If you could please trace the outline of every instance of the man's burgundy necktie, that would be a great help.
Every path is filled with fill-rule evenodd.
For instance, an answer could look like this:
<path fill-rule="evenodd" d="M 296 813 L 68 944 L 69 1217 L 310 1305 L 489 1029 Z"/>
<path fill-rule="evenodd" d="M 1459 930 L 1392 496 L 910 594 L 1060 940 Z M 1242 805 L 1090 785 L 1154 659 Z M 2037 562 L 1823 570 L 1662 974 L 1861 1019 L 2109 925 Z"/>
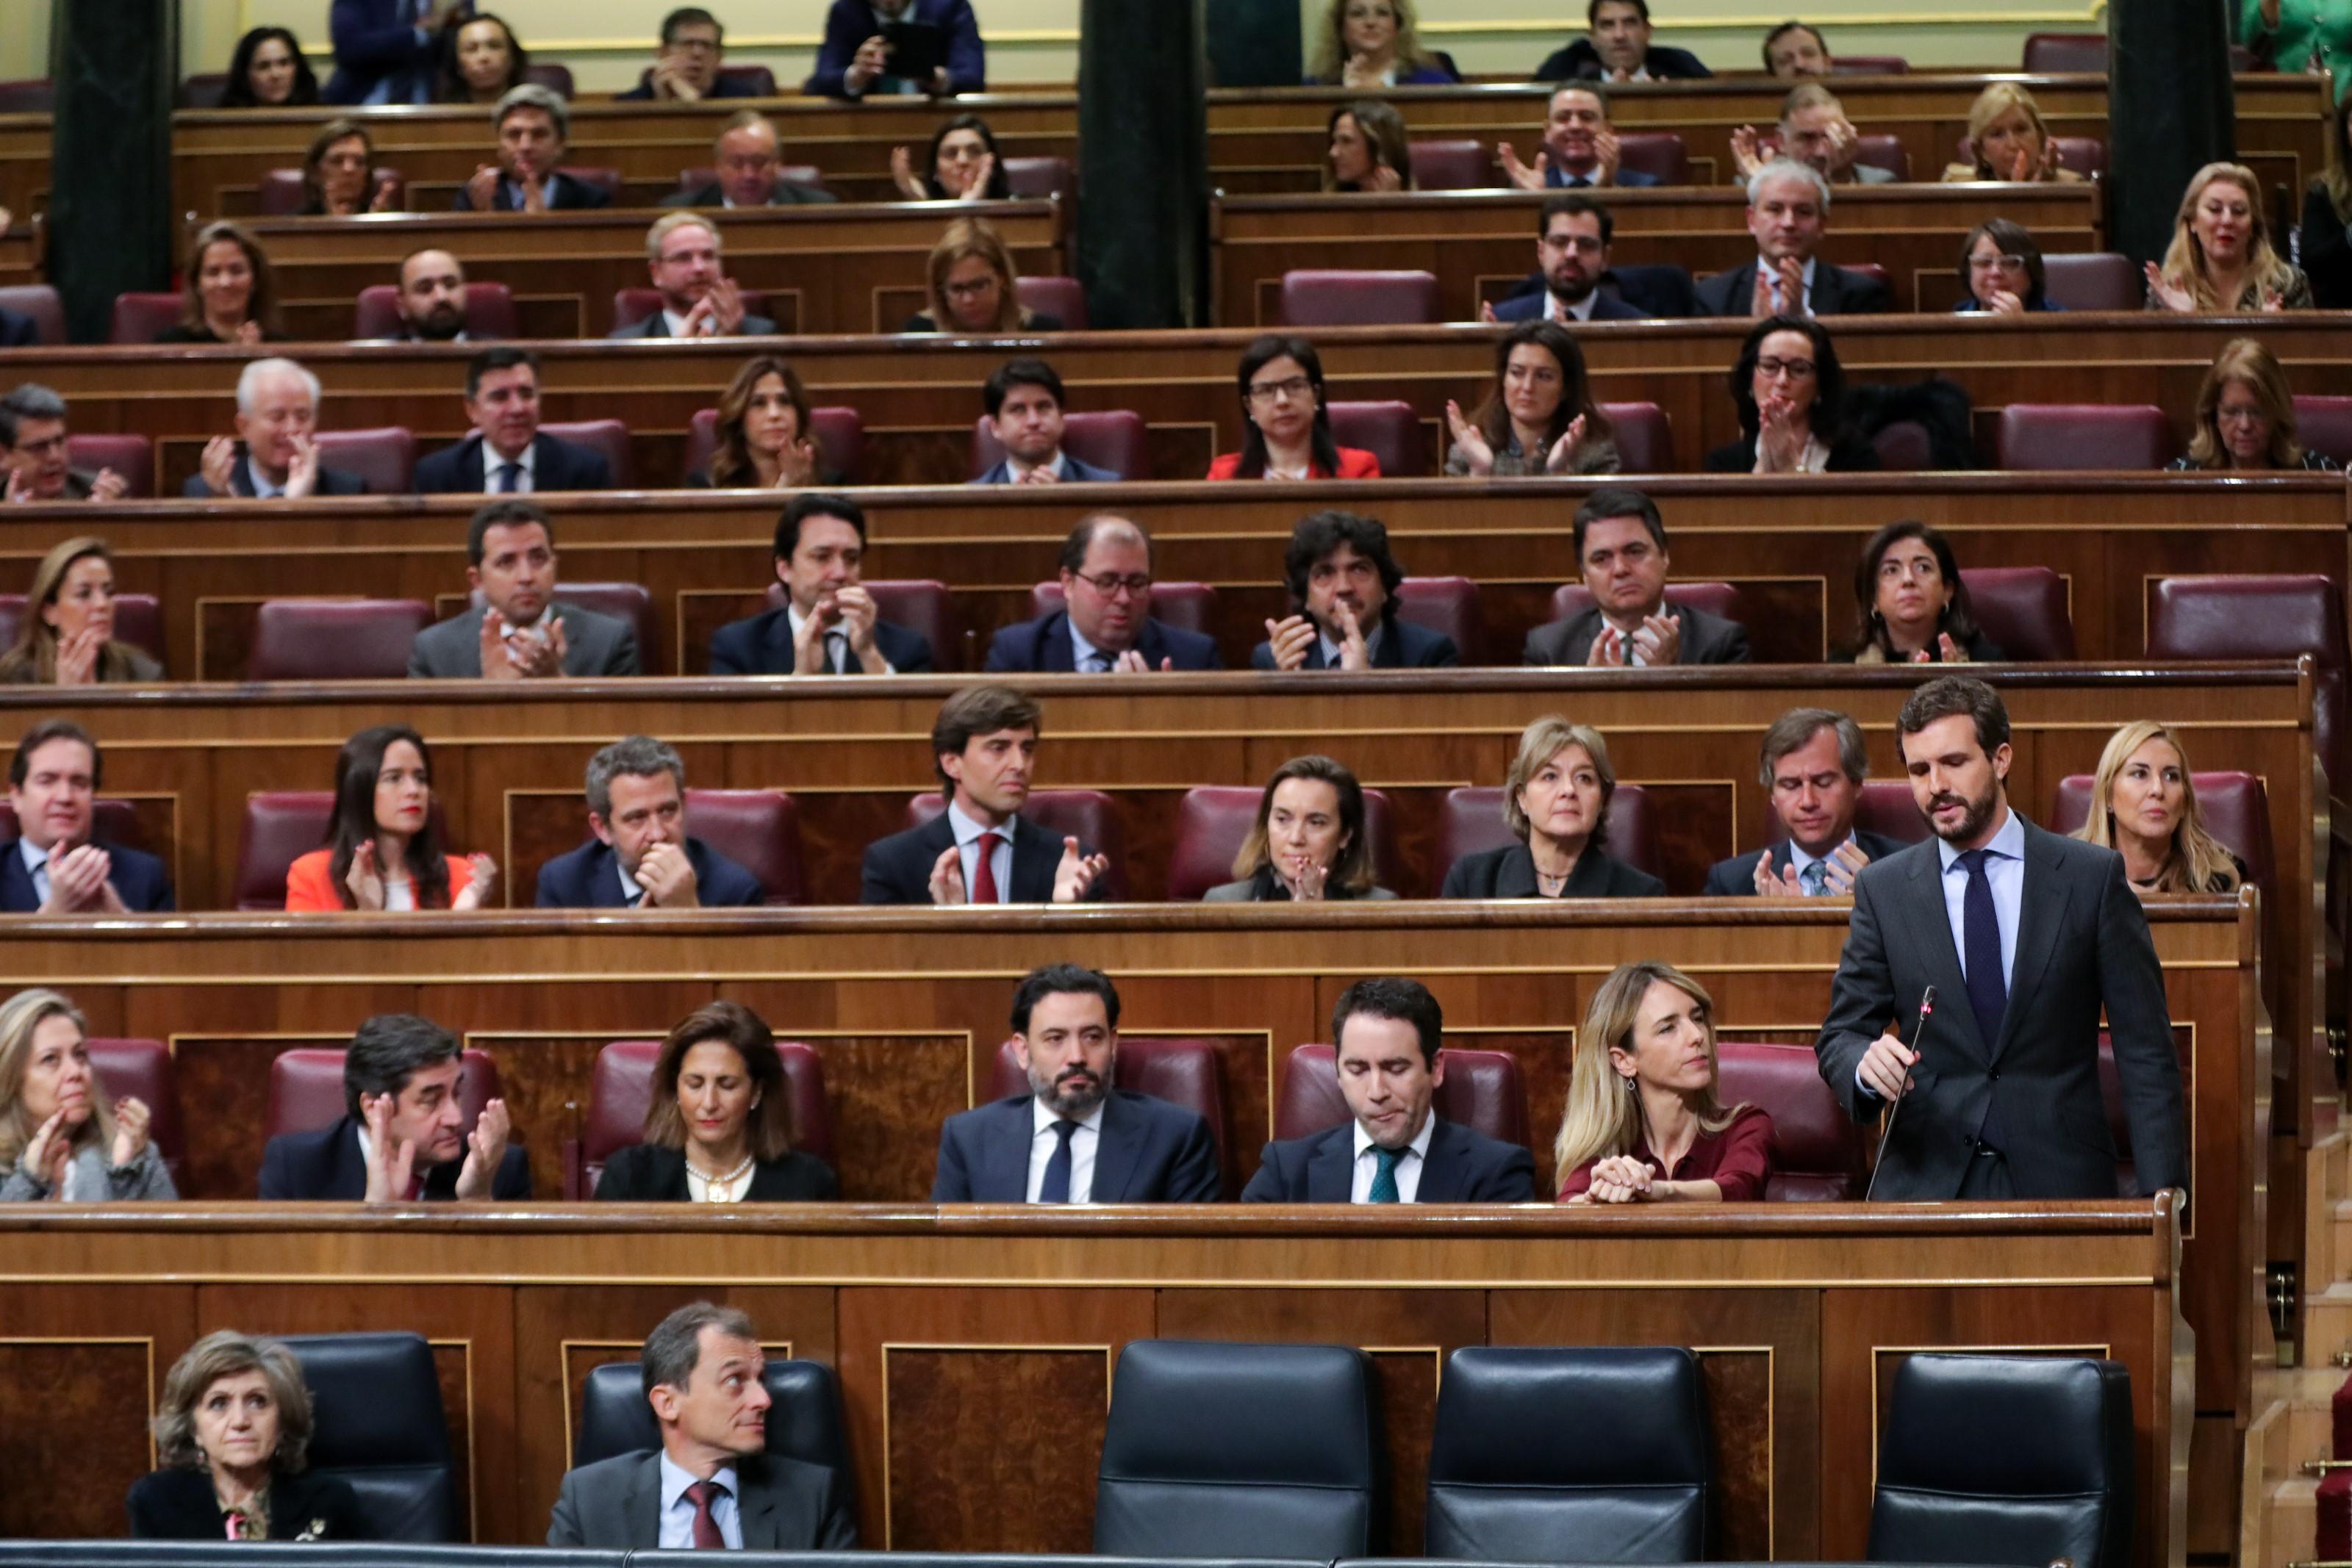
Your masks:
<path fill-rule="evenodd" d="M 993 852 L 1003 837 L 992 831 L 981 835 L 977 841 L 978 852 L 970 894 L 970 902 L 976 904 L 994 904 L 1002 901 L 993 869 Z"/>
<path fill-rule="evenodd" d="M 700 1480 L 688 1485 L 684 1494 L 694 1505 L 692 1526 L 692 1547 L 696 1550 L 724 1550 L 725 1542 L 713 1511 L 717 1499 L 727 1494 L 725 1488 L 714 1480 Z"/>

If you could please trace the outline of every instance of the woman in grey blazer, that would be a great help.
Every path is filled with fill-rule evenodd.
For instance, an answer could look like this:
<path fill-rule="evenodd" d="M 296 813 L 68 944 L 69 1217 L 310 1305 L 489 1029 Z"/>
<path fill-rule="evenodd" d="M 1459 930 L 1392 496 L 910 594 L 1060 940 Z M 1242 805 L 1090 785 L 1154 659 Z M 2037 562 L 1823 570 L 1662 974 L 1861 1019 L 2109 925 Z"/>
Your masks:
<path fill-rule="evenodd" d="M 1252 828 L 1233 865 L 1237 880 L 1213 887 L 1202 895 L 1204 902 L 1313 901 L 1396 898 L 1393 892 L 1377 885 L 1361 786 L 1348 768 L 1327 757 L 1308 756 L 1292 759 L 1277 769 L 1264 789 Z"/>
<path fill-rule="evenodd" d="M 177 1198 L 175 1188 L 149 1134 L 150 1109 L 134 1098 L 108 1103 L 89 1058 L 85 1019 L 67 998 L 53 990 L 31 988 L 0 1004 L 0 1203 L 52 1200 L 108 1202 Z"/>

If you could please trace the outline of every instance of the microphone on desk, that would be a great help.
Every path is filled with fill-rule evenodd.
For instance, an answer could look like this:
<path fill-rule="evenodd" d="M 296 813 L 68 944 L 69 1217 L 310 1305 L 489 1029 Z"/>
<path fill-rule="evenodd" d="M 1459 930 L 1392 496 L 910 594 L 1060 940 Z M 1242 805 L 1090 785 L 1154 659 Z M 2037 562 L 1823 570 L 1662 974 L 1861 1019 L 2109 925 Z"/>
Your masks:
<path fill-rule="evenodd" d="M 1880 1143 L 1880 1158 L 1874 1166 L 1870 1180 L 1865 1188 L 1864 1202 L 1870 1201 L 1874 1192 L 1875 1184 L 1883 1166 L 1885 1151 L 1895 1124 L 1902 1104 L 1907 1097 L 1911 1081 L 1910 1070 L 1906 1068 L 1901 1088 L 1889 1113 Z M 1931 984 L 1923 989 L 1911 1050 L 1916 1057 L 1923 1042 L 1926 1024 L 1932 1012 L 1936 996 L 1935 988 Z"/>

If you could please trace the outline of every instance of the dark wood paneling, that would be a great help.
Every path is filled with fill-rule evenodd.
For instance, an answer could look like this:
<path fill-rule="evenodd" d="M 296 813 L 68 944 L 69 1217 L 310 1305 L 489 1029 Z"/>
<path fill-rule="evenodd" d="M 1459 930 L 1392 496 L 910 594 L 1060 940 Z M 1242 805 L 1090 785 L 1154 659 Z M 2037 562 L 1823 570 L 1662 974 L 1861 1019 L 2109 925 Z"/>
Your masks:
<path fill-rule="evenodd" d="M 153 1408 L 170 1357 L 184 1347 L 184 1322 L 192 1292 L 181 1288 L 147 1287 L 124 1294 L 97 1288 L 66 1286 L 34 1291 L 14 1287 L 15 1308 L 0 1307 L 0 1461 L 9 1480 L 0 1490 L 0 1535 L 50 1539 L 115 1536 L 125 1532 L 124 1498 L 131 1485 L 154 1466 L 155 1455 L 142 1416 Z M 22 1320 L 40 1318 L 47 1333 Z"/>

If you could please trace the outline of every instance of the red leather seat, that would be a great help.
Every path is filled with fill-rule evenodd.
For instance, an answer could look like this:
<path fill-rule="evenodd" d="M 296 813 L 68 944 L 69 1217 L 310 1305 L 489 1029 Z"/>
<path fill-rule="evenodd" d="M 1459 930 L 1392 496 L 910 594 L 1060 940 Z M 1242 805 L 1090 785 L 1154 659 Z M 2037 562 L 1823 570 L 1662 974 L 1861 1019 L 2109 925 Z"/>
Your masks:
<path fill-rule="evenodd" d="M 2143 308 L 2145 290 L 2144 276 L 2128 256 L 2111 252 L 2044 255 L 2045 295 L 2069 311 L 2136 310 Z"/>
<path fill-rule="evenodd" d="M 1818 1061 L 1811 1047 L 1718 1040 L 1718 1099 L 1726 1108 L 1744 1103 L 1759 1106 L 1772 1118 L 1771 1168 L 1763 1197 L 1768 1201 L 1853 1201 L 1864 1191 L 1864 1149 L 1860 1128 L 1839 1105 L 1821 1075 Z"/>
<path fill-rule="evenodd" d="M 1121 1036 L 1113 1070 L 1113 1087 L 1166 1101 L 1199 1113 L 1206 1123 L 1215 1144 L 1222 1183 L 1220 1198 L 1230 1195 L 1232 1170 L 1229 1153 L 1230 1133 L 1219 1054 L 1212 1042 L 1200 1040 Z M 992 1102 L 1031 1092 L 1011 1039 L 1001 1044 L 993 1061 L 989 1090 Z"/>
<path fill-rule="evenodd" d="M 953 632 L 948 585 L 935 580 L 866 580 L 861 583 L 876 602 L 878 618 L 920 634 L 930 643 L 936 669 L 950 673 L 963 668 L 961 644 Z M 772 610 L 783 608 L 786 596 L 781 583 L 772 581 L 765 593 L 764 609 Z"/>
<path fill-rule="evenodd" d="M 468 282 L 466 286 L 467 330 L 469 342 L 510 339 L 520 335 L 516 308 L 509 285 L 498 282 Z M 391 285 L 373 285 L 362 289 L 354 303 L 353 340 L 380 340 L 393 338 L 400 329 L 397 287 Z"/>
<path fill-rule="evenodd" d="M 1728 583 L 1691 581 L 1668 584 L 1663 591 L 1665 603 L 1695 609 L 1745 625 L 1748 619 L 1743 598 L 1737 588 Z M 1555 591 L 1550 602 L 1549 620 L 1556 622 L 1573 618 L 1591 607 L 1594 600 L 1589 588 L 1581 582 L 1564 583 Z"/>
<path fill-rule="evenodd" d="M 119 594 L 115 601 L 115 638 L 147 653 L 160 663 L 167 660 L 159 598 L 150 594 Z M 21 624 L 27 595 L 17 593 L 0 594 L 0 649 L 13 645 Z"/>
<path fill-rule="evenodd" d="M 1122 479 L 1139 480 L 1150 478 L 1147 426 L 1141 415 L 1129 409 L 1073 413 L 1066 414 L 1063 449 L 1069 456 L 1111 471 Z M 970 455 L 970 476 L 975 480 L 1003 460 L 1005 454 L 990 420 L 984 415 L 975 421 Z"/>
<path fill-rule="evenodd" d="M 1292 329 L 1368 325 L 1431 325 L 1440 321 L 1437 279 L 1432 272 L 1415 270 L 1296 269 L 1284 273 L 1280 283 L 1279 317 L 1281 323 Z"/>
<path fill-rule="evenodd" d="M 628 490 L 635 488 L 630 430 L 623 421 L 612 417 L 580 421 L 542 423 L 540 433 L 596 451 L 607 459 L 614 490 Z"/>
<path fill-rule="evenodd" d="M 2341 466 L 2352 462 L 2352 396 L 2297 394 L 2293 399 L 2297 441 L 2307 449 L 2321 453 Z"/>
<path fill-rule="evenodd" d="M 1516 1058 L 1510 1051 L 1446 1046 L 1441 1055 L 1445 1078 L 1433 1090 L 1433 1105 L 1436 1114 L 1485 1135 L 1528 1147 L 1528 1120 L 1524 1079 Z M 1296 1047 L 1284 1062 L 1275 1110 L 1274 1136 L 1278 1140 L 1305 1136 L 1347 1122 L 1350 1116 L 1338 1078 L 1334 1046 L 1315 1042 Z"/>
<path fill-rule="evenodd" d="M 0 287 L 0 308 L 33 319 L 36 327 L 37 342 L 43 346 L 60 346 L 68 341 L 61 300 L 54 286 L 41 284 Z"/>
<path fill-rule="evenodd" d="M 2021 70 L 2027 75 L 2078 74 L 2105 74 L 2108 68 L 2108 40 L 2105 33 L 2062 33 L 2038 32 L 2027 35 L 2021 55 Z"/>
<path fill-rule="evenodd" d="M 547 88 L 568 101 L 575 96 L 574 79 L 569 67 L 558 63 L 535 61 L 525 68 L 521 78 L 524 82 Z"/>
<path fill-rule="evenodd" d="M 1092 789 L 1032 789 L 1022 815 L 1035 824 L 1060 837 L 1075 836 L 1094 852 L 1108 857 L 1108 866 L 1097 884 L 1109 903 L 1127 900 L 1123 831 L 1109 795 Z M 909 798 L 904 825 L 908 829 L 919 827 L 944 812 L 946 800 L 935 790 Z"/>
<path fill-rule="evenodd" d="M 260 605 L 246 678 L 256 681 L 400 679 L 406 675 L 412 646 L 417 634 L 433 622 L 431 606 L 416 600 L 310 601 L 272 599 Z"/>
<path fill-rule="evenodd" d="M 93 805 L 92 839 L 98 842 L 143 850 L 149 847 L 132 801 L 98 797 Z M 0 840 L 21 837 L 21 826 L 14 808 L 4 796 L 0 796 Z"/>
<path fill-rule="evenodd" d="M 413 489 L 417 441 L 408 429 L 399 426 L 382 426 L 363 429 L 317 433 L 315 441 L 322 465 L 353 474 L 365 481 L 371 492 L 377 495 L 408 495 Z"/>
<path fill-rule="evenodd" d="M 2156 582 L 2147 621 L 2147 653 L 2151 659 L 2192 660 L 2292 659 L 2304 652 L 2313 654 L 2317 665 L 2314 721 L 2315 751 L 2338 792 L 2347 787 L 2345 686 L 2347 662 L 2344 595 L 2330 579 L 2321 575 L 2250 574 L 2163 578 Z"/>
<path fill-rule="evenodd" d="M 1854 160 L 1857 164 L 1882 169 L 1893 173 L 1898 183 L 1908 183 L 1912 177 L 1910 158 L 1907 150 L 1899 136 L 1885 133 L 1862 133 L 1857 135 Z"/>
<path fill-rule="evenodd" d="M 1484 651 L 1484 628 L 1478 586 L 1472 579 L 1457 576 L 1406 577 L 1400 583 L 1396 597 L 1396 612 L 1405 621 L 1452 639 L 1464 666 L 1481 664 Z"/>
<path fill-rule="evenodd" d="M 644 287 L 632 287 L 616 290 L 613 300 L 614 329 L 632 327 L 659 312 L 663 308 L 663 298 L 659 290 Z M 767 293 L 762 290 L 744 288 L 740 291 L 745 314 L 773 318 Z M 793 324 L 779 322 L 781 329 L 790 330 Z"/>
<path fill-rule="evenodd" d="M 1018 277 L 1015 281 L 1015 298 L 1024 309 L 1053 316 L 1060 320 L 1064 330 L 1076 331 L 1088 329 L 1090 319 L 1084 287 L 1076 277 L 1052 276 Z"/>
<path fill-rule="evenodd" d="M 797 804 L 790 795 L 774 789 L 688 789 L 685 793 L 688 831 L 758 878 L 769 906 L 801 904 L 807 901 L 800 818 Z"/>
<path fill-rule="evenodd" d="M 1995 433 L 1995 467 L 2011 471 L 2151 470 L 2164 468 L 2175 455 L 2171 430 L 2164 410 L 2153 404 L 2058 404 L 2011 403 L 2001 411 Z"/>
<path fill-rule="evenodd" d="M 297 858 L 326 845 L 333 803 L 331 790 L 284 790 L 248 794 L 240 837 L 234 893 L 235 908 L 241 912 L 285 910 L 287 870 Z M 430 807 L 430 822 L 447 852 L 461 852 L 451 845 L 441 800 L 436 795 Z"/>
<path fill-rule="evenodd" d="M 348 1109 L 343 1079 L 345 1049 L 301 1047 L 281 1052 L 271 1061 L 263 1137 L 320 1130 L 345 1116 Z M 460 1052 L 462 1077 L 458 1092 L 462 1135 L 469 1135 L 487 1102 L 501 1095 L 499 1074 L 494 1059 L 486 1051 L 468 1048 Z M 518 1124 L 513 1136 L 520 1142 L 522 1131 Z"/>
<path fill-rule="evenodd" d="M 1018 199 L 1075 198 L 1077 193 L 1077 178 L 1072 161 L 1059 156 L 1028 156 L 1005 158 L 1002 163 L 1012 195 Z"/>
<path fill-rule="evenodd" d="M 2249 879 L 2261 889 L 2266 906 L 2277 896 L 2276 864 L 2265 787 L 2260 777 L 2241 771 L 2196 771 L 2191 779 L 2207 831 L 2246 862 Z M 2088 821 L 2095 779 L 2093 774 L 2063 778 L 2054 792 L 2050 831 L 2072 835 Z"/>
<path fill-rule="evenodd" d="M 732 96 L 741 97 L 772 98 L 777 96 L 777 86 L 772 68 L 765 65 L 732 65 L 720 67 L 718 75 L 719 80 L 738 87 L 740 90 Z"/>
<path fill-rule="evenodd" d="M 1474 139 L 1413 140 L 1409 146 L 1415 188 L 1426 192 L 1494 188 L 1498 183 L 1491 143 Z"/>
<path fill-rule="evenodd" d="M 192 73 L 184 78 L 180 97 L 180 108 L 215 110 L 221 108 L 228 79 L 226 72 Z"/>
<path fill-rule="evenodd" d="M 98 1082 L 97 1093 L 107 1104 L 130 1096 L 141 1100 L 151 1112 L 150 1135 L 176 1186 L 182 1186 L 186 1151 L 182 1109 L 173 1059 L 164 1042 L 145 1039 L 89 1037 L 85 1042 Z"/>
<path fill-rule="evenodd" d="M 2055 571 L 2044 567 L 1964 568 L 1959 573 L 1976 618 L 1985 632 L 2011 660 L 2032 662 L 2073 661 L 2077 653 L 2069 608 L 2067 584 Z"/>
<path fill-rule="evenodd" d="M 53 82 L 47 78 L 30 78 L 0 82 L 0 114 L 41 114 L 53 112 L 55 98 Z"/>
<path fill-rule="evenodd" d="M 1897 420 L 1884 425 L 1871 440 L 1882 470 L 1913 472 L 1931 470 L 1936 465 L 1931 436 L 1925 426 L 1916 422 Z"/>
<path fill-rule="evenodd" d="M 1856 262 L 1845 264 L 1845 270 L 1873 279 L 1887 291 L 1890 300 L 1895 298 L 1893 276 L 1884 265 L 1873 262 Z M 1903 308 L 1898 301 L 1897 308 Z"/>
<path fill-rule="evenodd" d="M 821 169 L 815 164 L 778 165 L 776 175 L 780 182 L 811 187 L 822 191 L 826 189 Z M 679 176 L 679 191 L 688 193 L 698 191 L 718 182 L 719 174 L 715 166 L 705 165 L 682 168 Z"/>
<path fill-rule="evenodd" d="M 1832 75 L 1886 75 L 1907 74 L 1910 68 L 1907 59 L 1903 57 L 1887 55 L 1840 55 L 1832 57 Z"/>
<path fill-rule="evenodd" d="M 2050 139 L 2058 151 L 2060 166 L 2083 174 L 2087 178 L 2104 177 L 2108 166 L 2108 152 L 2106 141 L 2100 138 L 2078 136 L 2054 136 Z M 2145 301 L 2136 298 L 2135 308 Z"/>
<path fill-rule="evenodd" d="M 1455 862 L 1466 856 L 1502 847 L 1515 841 L 1503 818 L 1503 789 L 1498 787 L 1463 787 L 1447 791 L 1441 807 L 1433 884 L 1440 886 Z M 1608 854 L 1652 875 L 1663 875 L 1654 814 L 1644 789 L 1640 784 L 1621 782 L 1612 792 L 1606 818 Z"/>
<path fill-rule="evenodd" d="M 68 435 L 68 461 L 71 467 L 94 471 L 111 469 L 125 481 L 127 498 L 151 498 L 154 493 L 154 459 L 152 441 L 144 434 L 107 433 Z M 118 596 L 117 608 L 118 629 L 121 623 L 121 600 Z"/>
<path fill-rule="evenodd" d="M 860 481 L 863 433 L 861 417 L 855 409 L 834 406 L 815 406 L 811 408 L 810 434 L 818 447 L 822 468 L 839 476 L 840 484 L 854 485 Z M 688 476 L 704 472 L 717 444 L 717 410 L 698 410 L 690 420 L 683 473 Z"/>
<path fill-rule="evenodd" d="M 1168 897 L 1171 902 L 1198 901 L 1211 887 L 1235 880 L 1233 865 L 1254 823 L 1263 788 L 1242 786 L 1212 786 L 1189 789 L 1180 805 L 1168 870 Z M 1378 883 L 1392 887 L 1402 865 L 1391 802 L 1381 790 L 1365 789 L 1366 829 Z"/>
<path fill-rule="evenodd" d="M 262 172 L 256 199 L 258 213 L 262 217 L 278 218 L 300 215 L 307 200 L 302 168 L 275 168 Z M 406 196 L 404 178 L 397 168 L 379 165 L 370 169 L 369 201 L 387 178 L 393 183 L 394 192 L 390 211 L 405 211 Z"/>
<path fill-rule="evenodd" d="M 1668 473 L 1674 471 L 1674 445 L 1670 420 L 1662 407 L 1652 402 L 1605 402 L 1599 405 L 1614 428 L 1614 440 L 1621 460 L 1622 474 Z"/>
<path fill-rule="evenodd" d="M 1677 132 L 1620 131 L 1620 167 L 1653 175 L 1664 185 L 1683 185 L 1690 183 L 1690 165 L 1685 140 Z"/>
<path fill-rule="evenodd" d="M 1213 636 L 1217 622 L 1219 600 L 1216 591 L 1207 583 L 1155 581 L 1151 591 L 1150 615 L 1166 625 Z M 1059 580 L 1041 582 L 1033 587 L 1029 612 L 1032 619 L 1042 618 L 1066 608 L 1066 597 Z"/>
<path fill-rule="evenodd" d="M 614 1041 L 600 1051 L 593 1070 L 588 1103 L 577 1136 L 565 1140 L 562 1151 L 562 1198 L 574 1202 L 593 1197 L 607 1160 L 619 1149 L 639 1144 L 654 1092 L 654 1073 L 663 1042 L 644 1040 Z M 833 1165 L 836 1164 L 834 1131 L 826 1100 L 821 1057 L 814 1048 L 803 1042 L 779 1040 L 776 1045 L 782 1067 L 791 1146 Z"/>
<path fill-rule="evenodd" d="M 1337 445 L 1370 450 L 1379 462 L 1381 477 L 1422 477 L 1429 473 L 1429 436 L 1411 404 L 1401 401 L 1335 401 L 1327 404 L 1332 434 Z"/>
<path fill-rule="evenodd" d="M 596 166 L 559 165 L 558 172 L 568 175 L 579 182 L 594 186 L 605 192 L 613 205 L 620 205 L 623 193 L 623 177 L 618 168 Z"/>
<path fill-rule="evenodd" d="M 114 298 L 110 329 L 109 343 L 116 345 L 152 345 L 161 332 L 179 322 L 184 307 L 184 297 L 176 292 L 135 291 L 120 293 Z"/>

